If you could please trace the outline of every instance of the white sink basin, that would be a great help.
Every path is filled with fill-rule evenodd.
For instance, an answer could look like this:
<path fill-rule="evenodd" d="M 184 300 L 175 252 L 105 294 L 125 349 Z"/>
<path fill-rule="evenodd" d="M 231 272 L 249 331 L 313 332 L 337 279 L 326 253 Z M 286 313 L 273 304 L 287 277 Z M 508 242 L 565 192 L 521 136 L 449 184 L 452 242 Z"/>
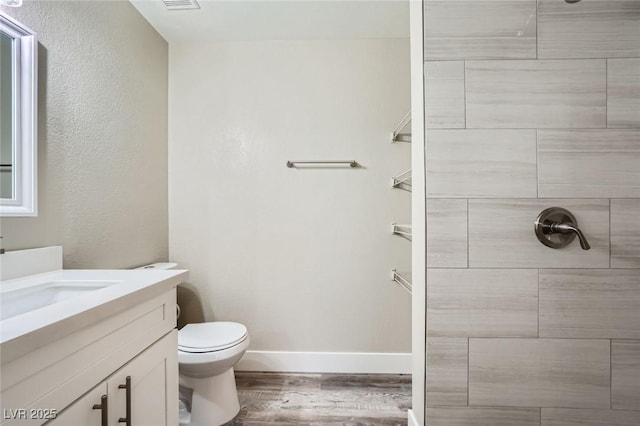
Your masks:
<path fill-rule="evenodd" d="M 67 270 L 50 268 L 61 268 L 62 262 L 61 249 L 54 253 L 57 261 L 47 267 L 31 268 L 30 265 L 42 265 L 40 261 L 22 252 L 40 252 L 48 249 L 33 249 L 6 253 L 0 256 L 0 340 L 3 361 L 17 357 L 45 344 L 56 340 L 62 335 L 67 335 L 116 312 L 140 303 L 185 281 L 189 272 L 182 270 L 153 270 L 149 269 L 111 270 Z"/>
<path fill-rule="evenodd" d="M 22 314 L 36 310 L 50 305 L 95 291 L 113 285 L 121 283 L 121 281 L 89 280 L 61 280 L 57 281 L 51 281 L 32 286 L 17 289 L 10 291 L 2 292 L 0 300 L 0 321 Z"/>

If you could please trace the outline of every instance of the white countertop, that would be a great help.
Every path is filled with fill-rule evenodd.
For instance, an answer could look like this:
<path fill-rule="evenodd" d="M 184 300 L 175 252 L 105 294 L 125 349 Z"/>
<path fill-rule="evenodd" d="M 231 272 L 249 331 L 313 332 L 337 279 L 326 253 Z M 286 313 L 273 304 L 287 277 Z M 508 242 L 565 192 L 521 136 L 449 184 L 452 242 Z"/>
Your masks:
<path fill-rule="evenodd" d="M 54 281 L 113 281 L 117 283 L 64 300 L 0 321 L 0 340 L 3 356 L 11 354 L 15 355 L 60 338 L 90 324 L 141 302 L 170 289 L 188 278 L 188 270 L 169 270 L 135 269 L 133 270 L 59 270 L 3 281 L 0 287 L 0 294 L 12 290 Z"/>

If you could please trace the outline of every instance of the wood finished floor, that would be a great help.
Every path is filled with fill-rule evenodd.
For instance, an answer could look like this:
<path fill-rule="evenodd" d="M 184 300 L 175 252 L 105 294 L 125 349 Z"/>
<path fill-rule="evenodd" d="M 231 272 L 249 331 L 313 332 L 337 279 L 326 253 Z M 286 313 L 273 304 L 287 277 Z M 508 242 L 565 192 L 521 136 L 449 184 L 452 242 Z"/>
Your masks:
<path fill-rule="evenodd" d="M 267 426 L 271 425 L 294 426 L 314 425 L 336 426 L 377 425 L 384 426 L 407 425 L 407 412 L 411 403 L 411 375 L 295 374 L 236 372 L 236 379 L 241 408 L 237 417 L 224 426 Z"/>

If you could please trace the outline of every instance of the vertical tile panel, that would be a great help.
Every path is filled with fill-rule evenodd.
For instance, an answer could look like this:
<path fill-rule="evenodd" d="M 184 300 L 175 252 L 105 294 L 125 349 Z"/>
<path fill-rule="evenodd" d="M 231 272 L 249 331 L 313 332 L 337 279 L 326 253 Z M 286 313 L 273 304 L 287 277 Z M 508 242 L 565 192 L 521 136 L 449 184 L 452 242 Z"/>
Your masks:
<path fill-rule="evenodd" d="M 495 268 L 499 267 L 514 268 L 518 267 L 549 268 L 609 268 L 609 200 L 542 199 L 530 200 L 469 200 L 469 267 Z M 563 249 L 553 249 L 545 246 L 536 238 L 533 225 L 536 218 L 543 209 L 556 206 L 564 207 L 573 213 L 591 245 L 591 250 L 586 251 L 581 249 L 577 240 Z"/>
<path fill-rule="evenodd" d="M 541 337 L 570 338 L 617 338 L 640 339 L 640 270 L 627 269 L 623 270 L 601 269 L 603 270 L 560 269 L 560 270 L 540 270 L 540 290 L 539 321 Z"/>
<path fill-rule="evenodd" d="M 470 339 L 469 344 L 469 405 L 541 407 L 591 408 L 610 408 L 610 340 L 552 339 Z"/>
<path fill-rule="evenodd" d="M 462 268 L 467 268 L 467 249 L 468 245 L 467 224 L 467 200 L 433 199 L 427 199 L 427 267 Z"/>
<path fill-rule="evenodd" d="M 430 337 L 427 343 L 427 402 L 429 406 L 467 405 L 467 377 L 468 355 L 468 338 L 440 338 Z"/>
<path fill-rule="evenodd" d="M 471 61 L 466 63 L 466 94 L 467 128 L 604 128 L 606 124 L 606 60 L 601 60 Z"/>
<path fill-rule="evenodd" d="M 622 340 L 618 341 L 614 340 L 612 343 L 612 408 L 624 410 L 640 410 L 640 341 Z M 640 424 L 640 413 L 638 413 L 639 422 L 636 424 Z"/>
<path fill-rule="evenodd" d="M 579 3 L 571 4 L 558 0 L 538 0 L 538 58 L 595 58 L 618 57 L 636 57 L 640 55 L 640 0 L 584 0 Z"/>
<path fill-rule="evenodd" d="M 462 198 L 515 197 L 520 198 L 535 197 L 537 192 L 536 171 L 536 134 L 534 130 L 428 130 L 427 135 L 426 155 L 427 197 Z"/>
<path fill-rule="evenodd" d="M 634 58 L 632 59 L 609 59 L 607 67 L 607 127 L 640 127 L 640 58 Z M 636 43 L 640 46 L 640 40 Z M 640 21 L 637 26 L 640 27 Z"/>
<path fill-rule="evenodd" d="M 536 337 L 538 317 L 538 272 L 533 269 L 504 270 L 438 269 L 428 269 L 427 274 L 427 327 L 428 335 L 434 337 Z"/>
<path fill-rule="evenodd" d="M 540 197 L 609 197 L 613 198 L 640 197 L 640 129 L 604 129 L 602 130 L 539 130 L 538 135 L 538 172 Z"/>
<path fill-rule="evenodd" d="M 426 127 L 431 129 L 442 128 L 465 128 L 465 102 L 464 61 L 459 61 L 425 62 L 425 91 L 427 95 L 425 99 Z"/>
<path fill-rule="evenodd" d="M 425 34 L 425 60 L 460 59 L 493 59 L 536 58 L 536 0 L 426 0 L 424 4 Z"/>
<path fill-rule="evenodd" d="M 541 425 L 544 426 L 636 426 L 640 425 L 640 412 L 609 410 L 579 409 L 542 408 L 541 413 L 542 418 Z"/>
<path fill-rule="evenodd" d="M 615 199 L 611 201 L 611 267 L 616 268 L 640 268 L 640 199 Z"/>
<path fill-rule="evenodd" d="M 514 408 L 486 408 L 466 407 L 464 408 L 429 408 L 427 411 L 427 420 L 426 424 L 430 426 L 540 426 L 540 409 Z"/>

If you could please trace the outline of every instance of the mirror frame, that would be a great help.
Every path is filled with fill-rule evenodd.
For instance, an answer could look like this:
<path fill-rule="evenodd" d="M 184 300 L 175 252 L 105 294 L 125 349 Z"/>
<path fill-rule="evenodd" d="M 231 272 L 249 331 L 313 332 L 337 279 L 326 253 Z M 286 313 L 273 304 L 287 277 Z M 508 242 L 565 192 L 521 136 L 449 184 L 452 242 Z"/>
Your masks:
<path fill-rule="evenodd" d="M 0 217 L 14 217 L 37 216 L 37 38 L 34 32 L 12 18 L 0 12 L 0 31 L 13 38 L 15 47 L 13 53 L 14 96 L 12 108 L 14 112 L 13 117 L 13 184 L 12 198 L 0 198 Z"/>

